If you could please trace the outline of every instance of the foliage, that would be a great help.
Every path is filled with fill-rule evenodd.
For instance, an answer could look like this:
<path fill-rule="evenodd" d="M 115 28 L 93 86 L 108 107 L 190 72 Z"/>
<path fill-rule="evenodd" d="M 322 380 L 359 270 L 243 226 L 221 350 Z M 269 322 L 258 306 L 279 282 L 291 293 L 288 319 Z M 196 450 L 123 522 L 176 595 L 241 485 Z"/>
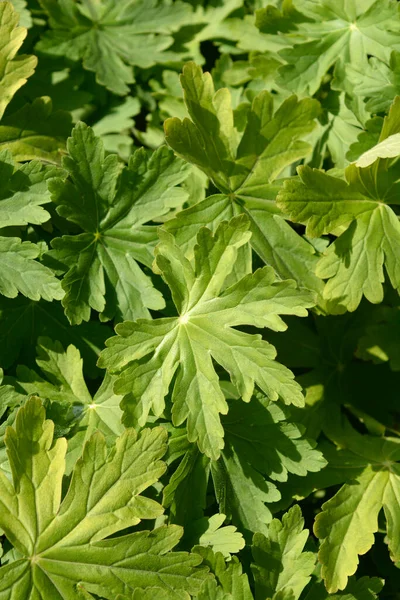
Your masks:
<path fill-rule="evenodd" d="M 367 600 L 397 598 L 400 587 L 400 413 L 397 394 L 400 387 L 400 3 L 393 0 L 0 0 L 0 600 Z"/>

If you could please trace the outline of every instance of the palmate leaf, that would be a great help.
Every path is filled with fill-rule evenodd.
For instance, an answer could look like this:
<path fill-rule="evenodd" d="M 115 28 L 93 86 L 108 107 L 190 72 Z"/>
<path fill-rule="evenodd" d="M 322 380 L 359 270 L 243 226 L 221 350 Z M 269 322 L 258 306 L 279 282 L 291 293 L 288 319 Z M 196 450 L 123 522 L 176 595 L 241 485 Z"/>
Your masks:
<path fill-rule="evenodd" d="M 90 593 L 112 600 L 119 594 L 131 596 L 135 588 L 158 587 L 176 591 L 174 598 L 183 600 L 196 593 L 205 577 L 205 572 L 194 568 L 201 562 L 197 556 L 184 553 L 168 553 L 177 543 L 181 534 L 180 527 L 173 526 L 134 533 L 120 537 L 105 538 L 139 522 L 142 518 L 152 519 L 161 514 L 163 509 L 158 503 L 139 494 L 160 477 L 166 468 L 160 459 L 165 451 L 166 432 L 160 428 L 144 431 L 138 436 L 134 430 L 128 430 L 118 439 L 112 452 L 108 455 L 102 434 L 95 433 L 85 447 L 82 458 L 76 464 L 66 496 L 61 503 L 61 493 L 66 447 L 66 440 L 61 438 L 53 442 L 53 422 L 45 420 L 44 411 L 40 401 L 33 396 L 18 413 L 15 427 L 7 430 L 6 441 L 13 474 L 13 484 L 0 472 L 1 503 L 0 526 L 9 540 L 19 552 L 21 557 L 0 569 L 0 598 L 9 600 L 41 598 L 45 600 L 71 600 L 76 597 L 77 584 Z"/>
<path fill-rule="evenodd" d="M 288 47 L 281 50 L 279 54 L 288 63 L 280 68 L 277 83 L 283 87 L 299 94 L 307 93 L 313 95 L 321 85 L 323 78 L 332 66 L 340 60 L 343 64 L 362 69 L 368 65 L 368 57 L 372 56 L 384 60 L 389 60 L 391 49 L 400 49 L 400 20 L 398 4 L 395 0 L 323 0 L 317 3 L 312 0 L 296 0 L 283 4 L 282 12 L 274 11 L 267 7 L 257 12 L 257 23 L 261 32 L 272 34 L 281 33 Z M 293 46 L 287 33 L 295 34 L 295 42 Z"/>
<path fill-rule="evenodd" d="M 353 429 L 347 421 L 340 422 L 336 419 L 331 419 L 324 432 L 342 448 L 349 451 L 347 461 L 351 467 L 351 457 L 359 470 L 359 474 L 354 479 L 343 485 L 337 493 L 322 506 L 322 512 L 317 515 L 314 526 L 314 532 L 322 541 L 319 553 L 319 559 L 322 564 L 322 573 L 327 590 L 332 593 L 345 588 L 349 577 L 355 573 L 358 563 L 358 556 L 366 553 L 374 543 L 374 534 L 378 529 L 378 515 L 383 507 L 387 525 L 387 539 L 391 557 L 394 562 L 400 561 L 400 526 L 398 506 L 400 494 L 400 443 L 398 438 L 384 438 L 362 435 Z"/>
<path fill-rule="evenodd" d="M 389 61 L 383 61 L 373 57 L 369 59 L 368 64 L 359 68 L 347 66 L 346 71 L 346 76 L 356 95 L 366 98 L 366 108 L 369 112 L 374 114 L 388 110 L 395 96 L 399 95 L 400 91 L 400 53 L 396 51 L 392 51 Z"/>
<path fill-rule="evenodd" d="M 62 406 L 70 405 L 79 418 L 78 429 L 68 441 L 68 449 L 66 457 L 66 474 L 70 473 L 73 466 L 82 453 L 83 446 L 95 431 L 99 431 L 104 435 L 107 446 L 114 444 L 115 438 L 123 432 L 123 427 L 121 423 L 121 412 L 119 405 L 121 398 L 113 393 L 113 379 L 107 374 L 93 398 L 86 385 L 82 372 L 82 360 L 78 349 L 69 344 L 65 352 L 60 342 L 54 342 L 48 338 L 39 338 L 37 365 L 41 369 L 43 376 L 24 366 L 17 367 L 17 372 L 14 384 L 19 391 L 23 391 L 27 394 L 37 394 L 43 399 L 47 399 Z"/>
<path fill-rule="evenodd" d="M 23 241 L 19 238 L 13 237 L 6 237 L 0 236 L 0 293 L 9 298 L 14 298 L 20 293 L 33 300 L 38 300 L 42 298 L 48 301 L 55 299 L 60 300 L 64 295 L 59 282 L 55 277 L 52 271 L 35 260 L 41 255 L 41 247 L 28 241 Z"/>
<path fill-rule="evenodd" d="M 126 95 L 129 90 L 128 85 L 134 82 L 132 65 L 145 69 L 157 64 L 179 59 L 180 55 L 168 50 L 174 39 L 169 35 L 190 19 L 191 7 L 186 3 L 167 0 L 102 0 L 95 2 L 84 0 L 64 0 L 61 4 L 56 0 L 40 0 L 41 5 L 49 17 L 50 30 L 42 38 L 36 46 L 38 52 L 50 56 L 64 56 L 73 61 L 82 61 L 84 68 L 95 73 L 97 82 L 117 95 Z"/>
<path fill-rule="evenodd" d="M 170 209 L 182 203 L 186 197 L 186 192 L 181 188 L 175 187 L 190 173 L 190 167 L 174 157 L 172 152 L 163 146 L 149 157 L 144 149 L 139 149 L 131 156 L 128 166 L 123 167 L 116 154 L 105 157 L 103 144 L 85 124 L 79 123 L 74 129 L 68 143 L 68 156 L 64 157 L 63 164 L 71 179 L 66 181 L 61 178 L 52 182 L 50 188 L 59 214 L 82 229 L 82 233 L 55 238 L 52 242 L 53 251 L 49 253 L 68 269 L 61 283 L 66 293 L 63 302 L 66 314 L 72 325 L 89 320 L 92 308 L 100 312 L 102 320 L 146 318 L 150 316 L 149 309 L 162 309 L 165 304 L 160 292 L 153 287 L 151 280 L 139 267 L 138 262 L 150 267 L 153 259 L 153 245 L 156 239 L 156 227 L 144 224 L 167 213 Z"/>
<path fill-rule="evenodd" d="M 277 179 L 284 169 L 311 152 L 311 146 L 300 139 L 313 131 L 320 104 L 312 99 L 297 100 L 295 96 L 290 97 L 274 112 L 272 95 L 268 92 L 262 92 L 255 97 L 247 115 L 247 124 L 241 137 L 234 126 L 234 118 L 229 90 L 224 88 L 215 92 L 211 76 L 193 63 L 187 63 L 184 68 L 181 78 L 186 104 L 191 120 L 167 119 L 165 123 L 166 140 L 176 153 L 204 171 L 221 193 L 210 197 L 181 213 L 166 225 L 167 230 L 176 235 L 178 242 L 191 254 L 199 226 L 206 226 L 214 230 L 220 222 L 241 213 L 246 214 L 250 219 L 252 235 L 251 242 L 253 248 L 265 263 L 274 267 L 280 277 L 294 279 L 303 287 L 320 292 L 323 286 L 314 273 L 317 260 L 314 248 L 286 223 L 275 202 L 276 195 L 282 183 Z"/>
<path fill-rule="evenodd" d="M 198 520 L 202 517 L 205 508 L 209 477 L 211 472 L 215 495 L 221 511 L 241 530 L 268 533 L 268 523 L 272 520 L 271 504 L 279 501 L 281 497 L 278 486 L 288 479 L 289 474 L 296 474 L 301 479 L 310 473 L 318 472 L 325 466 L 326 462 L 320 451 L 314 448 L 315 442 L 304 437 L 302 427 L 293 423 L 289 410 L 276 403 L 270 403 L 260 393 L 244 406 L 236 400 L 230 403 L 228 415 L 221 418 L 225 433 L 225 446 L 218 461 L 211 462 L 192 445 L 180 446 L 181 461 L 163 491 L 163 505 L 169 507 L 170 521 L 184 526 L 188 536 Z M 175 444 L 170 439 L 170 448 Z"/>
<path fill-rule="evenodd" d="M 22 227 L 28 224 L 40 224 L 46 222 L 51 215 L 41 206 L 50 202 L 50 196 L 47 189 L 47 184 L 49 180 L 59 173 L 56 169 L 44 166 L 38 162 L 32 162 L 16 169 L 9 151 L 4 150 L 0 152 L 0 228 L 15 227 Z M 51 270 L 35 260 L 42 254 L 42 247 L 29 241 L 23 241 L 17 237 L 10 237 L 0 236 L 0 294 L 10 298 L 15 298 L 20 292 L 32 300 L 38 300 L 42 298 L 49 301 L 63 298 L 63 293 L 60 283 L 56 278 Z"/>
<path fill-rule="evenodd" d="M 400 240 L 400 224 L 396 214 L 389 204 L 398 204 L 398 190 L 399 164 L 397 159 L 377 158 L 372 164 L 364 168 L 351 164 L 345 171 L 345 180 L 307 167 L 298 167 L 300 178 L 287 181 L 278 196 L 278 206 L 289 214 L 292 221 L 307 224 L 307 235 L 316 236 L 326 233 L 339 233 L 337 240 L 330 245 L 318 263 L 317 274 L 328 281 L 324 289 L 324 297 L 332 303 L 336 303 L 336 312 L 353 311 L 358 307 L 363 295 L 372 303 L 380 303 L 383 298 L 384 265 L 393 288 L 400 290 L 400 264 L 396 250 Z M 379 143 L 400 132 L 400 97 L 397 97 L 384 121 Z"/>
<path fill-rule="evenodd" d="M 260 394 L 244 407 L 235 402 L 231 404 L 229 414 L 222 419 L 225 434 L 225 445 L 220 460 L 211 464 L 211 469 L 216 495 L 221 511 L 226 513 L 234 522 L 251 531 L 265 533 L 272 516 L 269 505 L 281 499 L 277 483 L 286 481 L 289 473 L 304 477 L 309 473 L 319 471 L 327 464 L 322 455 L 315 447 L 315 443 L 303 437 L 303 428 L 292 422 L 289 411 L 278 404 L 271 404 Z"/>
<path fill-rule="evenodd" d="M 313 154 L 311 158 L 308 162 L 309 166 L 320 167 L 326 157 L 326 152 L 329 151 L 330 156 L 336 168 L 343 168 L 349 164 L 347 153 L 353 144 L 357 143 L 357 139 L 362 131 L 361 118 L 356 116 L 354 113 L 347 105 L 345 92 L 338 92 L 331 89 L 321 100 L 322 114 L 320 118 L 320 126 L 318 132 L 315 136 Z"/>
<path fill-rule="evenodd" d="M 7 2 L 0 2 L 0 118 L 2 117 L 7 106 L 18 89 L 23 86 L 26 81 L 33 73 L 37 63 L 36 56 L 16 55 L 27 34 L 27 30 L 23 27 L 18 27 L 19 17 L 18 13 L 14 9 L 11 3 Z"/>
<path fill-rule="evenodd" d="M 253 544 L 252 548 L 254 563 L 252 567 L 256 589 L 256 600 L 260 600 L 284 598 L 298 600 L 303 590 L 310 580 L 315 567 L 316 557 L 312 552 L 304 552 L 303 550 L 308 537 L 308 530 L 304 529 L 304 520 L 299 506 L 295 504 L 282 518 L 282 522 L 274 518 L 268 528 L 268 534 L 256 533 L 253 538 Z"/>
<path fill-rule="evenodd" d="M 176 372 L 177 376 L 172 389 L 172 422 L 176 427 L 187 421 L 188 437 L 191 442 L 197 441 L 200 449 L 213 459 L 217 459 L 224 444 L 219 413 L 226 414 L 228 409 L 212 359 L 230 374 L 231 379 L 245 402 L 249 402 L 256 383 L 272 401 L 280 398 L 287 404 L 303 405 L 303 398 L 300 387 L 294 382 L 292 373 L 274 360 L 275 349 L 259 335 L 249 335 L 232 328 L 239 325 L 251 325 L 281 331 L 287 328 L 278 314 L 295 314 L 303 317 L 313 302 L 308 292 L 296 290 L 293 281 L 277 281 L 271 266 L 260 269 L 223 290 L 224 283 L 234 267 L 239 248 L 249 240 L 249 221 L 244 215 L 221 223 L 214 236 L 208 228 L 201 228 L 197 238 L 194 269 L 170 233 L 160 230 L 161 243 L 157 246 L 155 264 L 170 288 L 178 316 L 153 320 L 121 323 L 116 329 L 118 336 L 110 339 L 99 360 L 99 365 L 119 374 L 115 387 L 115 393 L 126 395 L 122 403 L 126 423 L 145 423 L 151 409 L 157 417 L 163 413 L 165 405 L 164 400 Z"/>
<path fill-rule="evenodd" d="M 326 422 L 329 423 L 329 408 L 341 404 L 364 413 L 364 421 L 372 418 L 391 430 L 398 431 L 398 394 L 397 390 L 400 385 L 400 373 L 392 372 L 388 365 L 380 364 L 371 369 L 371 365 L 356 358 L 361 350 L 361 341 L 375 322 L 380 323 L 386 312 L 365 303 L 356 311 L 345 315 L 324 317 L 320 316 L 304 321 L 288 318 L 288 331 L 278 335 L 271 332 L 270 337 L 278 352 L 278 359 L 291 369 L 301 369 L 302 374 L 298 376 L 298 380 L 305 390 L 305 409 L 291 409 L 293 420 L 306 426 L 308 437 L 317 439 Z M 298 487 L 302 487 L 302 482 L 298 481 Z"/>

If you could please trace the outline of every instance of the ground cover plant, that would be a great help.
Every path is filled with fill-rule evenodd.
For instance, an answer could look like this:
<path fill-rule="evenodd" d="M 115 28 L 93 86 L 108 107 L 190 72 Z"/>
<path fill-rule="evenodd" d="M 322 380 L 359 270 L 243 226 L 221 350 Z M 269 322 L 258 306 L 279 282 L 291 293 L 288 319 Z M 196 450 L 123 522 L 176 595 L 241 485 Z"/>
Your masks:
<path fill-rule="evenodd" d="M 0 0 L 0 600 L 372 600 L 400 598 L 400 2 L 385 0 Z"/>

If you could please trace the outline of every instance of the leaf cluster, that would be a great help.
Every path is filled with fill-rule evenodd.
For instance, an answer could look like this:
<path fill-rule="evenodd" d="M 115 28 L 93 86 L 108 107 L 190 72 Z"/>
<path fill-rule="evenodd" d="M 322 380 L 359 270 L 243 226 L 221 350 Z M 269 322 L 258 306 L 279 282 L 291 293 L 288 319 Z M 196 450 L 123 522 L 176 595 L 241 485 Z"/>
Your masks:
<path fill-rule="evenodd" d="M 400 414 L 398 403 L 400 364 L 400 4 L 391 0 L 0 0 L 0 600 L 367 600 L 397 598 L 400 584 Z"/>

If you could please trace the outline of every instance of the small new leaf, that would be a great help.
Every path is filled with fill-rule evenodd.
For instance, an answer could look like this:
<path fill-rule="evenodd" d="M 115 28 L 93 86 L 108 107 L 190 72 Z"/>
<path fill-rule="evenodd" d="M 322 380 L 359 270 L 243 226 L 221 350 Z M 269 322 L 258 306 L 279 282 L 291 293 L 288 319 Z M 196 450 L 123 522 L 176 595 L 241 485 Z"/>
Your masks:
<path fill-rule="evenodd" d="M 203 564 L 207 566 L 215 577 L 219 586 L 209 585 L 208 581 L 203 584 L 202 590 L 211 590 L 213 594 L 217 594 L 217 599 L 219 600 L 221 592 L 218 590 L 222 590 L 227 595 L 229 600 L 253 600 L 253 596 L 250 589 L 247 574 L 242 572 L 242 566 L 237 557 L 233 556 L 229 562 L 225 562 L 223 555 L 219 552 L 214 553 L 210 548 L 197 546 L 192 550 L 199 554 L 203 559 Z M 208 595 L 204 595 L 204 600 L 208 599 Z M 226 600 L 223 594 L 222 599 Z M 211 598 L 216 597 L 211 594 Z"/>

